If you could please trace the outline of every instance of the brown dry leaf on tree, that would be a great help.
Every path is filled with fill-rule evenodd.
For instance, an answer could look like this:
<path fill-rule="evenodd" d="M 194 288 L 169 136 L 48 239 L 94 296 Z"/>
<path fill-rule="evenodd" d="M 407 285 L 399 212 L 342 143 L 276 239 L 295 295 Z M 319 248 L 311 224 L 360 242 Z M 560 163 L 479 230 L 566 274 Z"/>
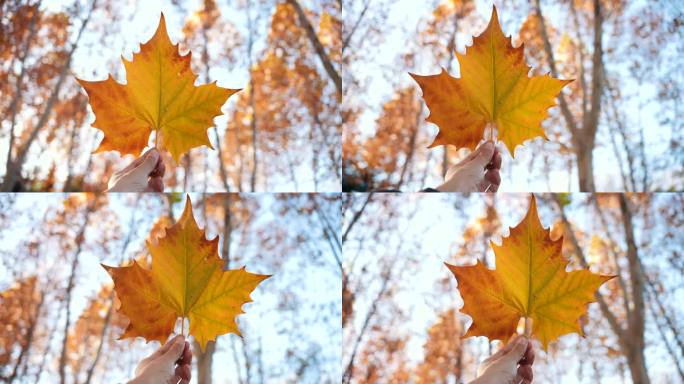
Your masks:
<path fill-rule="evenodd" d="M 488 126 L 496 129 L 498 139 L 504 143 L 513 157 L 516 146 L 527 140 L 540 136 L 546 138 L 540 123 L 547 117 L 547 109 L 555 105 L 555 98 L 564 86 L 573 80 L 559 80 L 548 75 L 528 77 L 531 68 L 525 62 L 523 45 L 516 48 L 512 47 L 511 38 L 504 35 L 498 20 L 497 8 L 493 8 L 490 21 L 483 33 L 473 39 L 473 45 L 468 47 L 465 54 L 456 53 L 460 68 L 460 78 L 453 78 L 444 68 L 440 74 L 424 76 L 410 74 L 423 90 L 423 97 L 431 113 L 426 120 L 439 126 L 439 132 L 430 147 L 442 145 L 451 145 L 473 149 L 485 138 L 485 130 Z"/>
<path fill-rule="evenodd" d="M 445 263 L 457 279 L 459 291 L 464 301 L 462 312 L 472 316 L 473 322 L 464 337 L 481 336 L 506 341 L 515 332 L 521 317 L 532 320 L 531 336 L 540 340 L 545 350 L 550 342 L 565 334 L 575 332 L 584 335 L 578 319 L 587 313 L 587 304 L 595 301 L 595 293 L 601 285 L 616 276 L 594 274 L 587 269 L 582 269 L 566 272 L 568 262 L 562 255 L 562 237 L 552 241 L 548 229 L 543 228 L 539 219 L 534 196 L 532 196 L 530 206 L 526 216 L 516 227 L 511 228 L 509 237 L 504 238 L 501 246 L 491 243 L 496 259 L 496 270 L 491 270 L 479 261 L 473 266 L 456 266 Z"/>
<path fill-rule="evenodd" d="M 204 230 L 199 229 L 193 216 L 191 202 L 188 196 L 184 212 L 177 223 L 167 229 L 163 237 L 147 241 L 147 246 L 152 256 L 151 271 L 142 267 L 136 262 L 127 267 L 112 267 L 103 265 L 114 281 L 116 294 L 121 303 L 120 311 L 131 320 L 121 338 L 141 336 L 149 341 L 156 340 L 163 342 L 173 332 L 178 317 L 189 318 L 189 334 L 193 336 L 204 350 L 208 341 L 215 340 L 217 336 L 229 333 L 240 334 L 235 319 L 242 311 L 242 305 L 252 301 L 250 295 L 259 283 L 271 276 L 251 273 L 243 269 L 223 270 L 224 262 L 218 255 L 218 236 L 212 240 L 206 239 Z"/>
<path fill-rule="evenodd" d="M 93 82 L 77 79 L 88 94 L 96 119 L 92 126 L 103 131 L 105 135 L 96 152 L 114 150 L 124 154 L 138 155 L 147 146 L 151 132 L 156 131 L 155 145 L 170 152 L 175 161 L 192 148 L 206 145 L 213 149 L 207 135 L 207 129 L 213 125 L 213 118 L 221 114 L 221 107 L 232 94 L 240 90 L 218 87 L 215 82 L 198 86 L 193 85 L 197 77 L 190 68 L 191 51 L 183 57 L 178 53 L 178 45 L 172 44 L 167 32 L 163 13 L 155 34 L 148 42 L 141 45 L 140 53 L 134 53 L 132 62 L 122 58 L 126 71 L 127 84 L 118 84 L 110 74 L 106 80 Z"/>

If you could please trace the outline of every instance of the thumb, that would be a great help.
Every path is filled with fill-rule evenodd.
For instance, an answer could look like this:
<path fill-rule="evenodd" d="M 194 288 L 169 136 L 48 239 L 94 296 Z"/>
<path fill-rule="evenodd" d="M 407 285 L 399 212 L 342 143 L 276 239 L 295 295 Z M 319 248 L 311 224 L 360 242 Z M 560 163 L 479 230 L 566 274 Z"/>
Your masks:
<path fill-rule="evenodd" d="M 146 180 L 148 176 L 156 167 L 160 157 L 160 155 L 157 149 L 153 148 L 142 155 L 142 162 L 128 174 L 136 178 L 140 178 Z"/>
<path fill-rule="evenodd" d="M 185 346 L 185 341 L 183 336 L 179 335 L 172 339 L 169 343 L 171 344 L 168 348 L 159 358 L 159 359 L 172 364 L 176 362 L 180 358 L 182 353 Z"/>
<path fill-rule="evenodd" d="M 469 165 L 476 166 L 484 170 L 488 163 L 491 161 L 495 151 L 495 144 L 491 141 L 487 141 L 476 149 L 471 160 L 470 159 Z"/>

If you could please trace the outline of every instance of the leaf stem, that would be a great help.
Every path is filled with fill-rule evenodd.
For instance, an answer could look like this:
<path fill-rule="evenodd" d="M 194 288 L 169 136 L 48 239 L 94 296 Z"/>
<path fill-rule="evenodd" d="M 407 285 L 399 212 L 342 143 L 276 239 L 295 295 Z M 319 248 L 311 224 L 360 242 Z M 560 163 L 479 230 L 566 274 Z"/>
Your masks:
<path fill-rule="evenodd" d="M 182 334 L 185 338 L 184 330 L 185 320 L 184 316 L 182 319 L 181 328 L 181 336 Z M 527 319 L 526 320 L 527 322 Z"/>
<path fill-rule="evenodd" d="M 531 336 L 532 330 L 532 319 L 528 317 L 525 317 L 524 323 L 525 327 L 524 336 L 528 338 L 532 337 Z"/>

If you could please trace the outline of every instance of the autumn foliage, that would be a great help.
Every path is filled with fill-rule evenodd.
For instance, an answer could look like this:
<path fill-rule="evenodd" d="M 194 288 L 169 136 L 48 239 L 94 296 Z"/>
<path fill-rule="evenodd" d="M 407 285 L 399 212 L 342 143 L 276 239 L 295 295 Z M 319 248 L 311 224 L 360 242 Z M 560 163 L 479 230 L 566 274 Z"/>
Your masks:
<path fill-rule="evenodd" d="M 440 126 L 440 131 L 431 146 L 451 144 L 458 148 L 465 147 L 473 150 L 485 138 L 485 128 L 490 124 L 490 138 L 494 137 L 494 129 L 497 136 L 506 146 L 510 154 L 514 156 L 515 147 L 536 136 L 546 137 L 540 125 L 546 116 L 548 108 L 555 105 L 554 98 L 569 81 L 555 79 L 548 75 L 527 77 L 531 68 L 525 63 L 523 45 L 516 48 L 512 46 L 510 37 L 506 38 L 501 29 L 496 8 L 493 8 L 489 24 L 481 34 L 473 39 L 473 45 L 467 48 L 465 54 L 456 53 L 461 75 L 459 80 L 451 76 L 443 69 L 439 75 L 422 76 L 411 74 L 423 91 L 423 96 L 431 112 L 426 120 Z"/>
<path fill-rule="evenodd" d="M 189 334 L 193 336 L 204 350 L 208 341 L 215 340 L 217 336 L 230 332 L 240 335 L 234 318 L 242 312 L 242 305 L 251 301 L 250 294 L 259 283 L 270 276 L 250 273 L 244 269 L 224 270 L 225 261 L 218 256 L 218 237 L 207 241 L 204 231 L 199 229 L 193 215 L 191 202 L 188 197 L 183 213 L 177 222 L 166 230 L 164 235 L 147 243 L 152 258 L 151 271 L 141 266 L 135 260 L 131 266 L 117 267 L 103 266 L 114 280 L 114 288 L 121 303 L 120 310 L 130 321 L 122 337 L 142 337 L 149 341 L 155 340 L 163 342 L 173 333 L 178 317 L 189 319 Z"/>
<path fill-rule="evenodd" d="M 616 276 L 596 275 L 585 269 L 567 272 L 568 261 L 562 258 L 562 237 L 552 240 L 548 229 L 542 227 L 537 212 L 536 201 L 533 195 L 526 217 L 521 222 L 510 230 L 510 236 L 506 237 L 501 245 L 491 244 L 495 255 L 496 269 L 492 271 L 479 262 L 472 266 L 457 266 L 446 264 L 458 281 L 458 287 L 465 303 L 461 311 L 473 317 L 473 323 L 464 336 L 486 336 L 490 338 L 506 341 L 515 333 L 521 317 L 533 322 L 530 335 L 541 341 L 543 348 L 547 350 L 549 342 L 565 334 L 573 332 L 583 334 L 578 319 L 587 313 L 587 304 L 595 301 L 594 293 L 601 285 Z"/>
<path fill-rule="evenodd" d="M 193 85 L 197 77 L 190 68 L 191 52 L 183 56 L 179 55 L 178 46 L 170 42 L 163 13 L 156 31 L 150 40 L 142 45 L 131 61 L 123 59 L 127 75 L 127 84 L 121 85 L 110 76 L 104 81 L 92 81 L 78 80 L 88 93 L 91 105 L 96 116 L 93 126 L 102 130 L 105 135 L 96 152 L 115 150 L 123 154 L 139 155 L 147 145 L 152 131 L 156 131 L 157 137 L 154 143 L 169 151 L 176 162 L 180 156 L 192 148 L 202 145 L 211 146 L 206 130 L 213 125 L 213 118 L 219 114 L 222 106 L 229 96 L 240 90 L 220 88 L 214 83 L 197 86 Z"/>

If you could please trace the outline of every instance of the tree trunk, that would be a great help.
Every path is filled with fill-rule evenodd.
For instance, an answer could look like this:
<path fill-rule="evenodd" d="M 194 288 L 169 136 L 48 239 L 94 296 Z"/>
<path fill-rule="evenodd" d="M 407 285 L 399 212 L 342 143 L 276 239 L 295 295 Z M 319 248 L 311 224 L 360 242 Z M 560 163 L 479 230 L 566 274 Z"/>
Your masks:
<path fill-rule="evenodd" d="M 586 84 L 582 76 L 581 80 L 585 94 L 590 90 L 586 88 L 591 87 L 590 109 L 582 107 L 581 127 L 573 116 L 567 101 L 561 92 L 558 97 L 561 113 L 572 136 L 573 148 L 577 159 L 579 188 L 581 192 L 595 192 L 592 163 L 593 157 L 592 153 L 599 121 L 601 105 L 601 99 L 603 84 L 603 51 L 602 42 L 603 20 L 599 0 L 594 0 L 593 46 L 592 61 L 592 75 L 591 84 Z M 541 10 L 540 0 L 535 0 L 535 9 L 540 25 L 540 34 L 542 38 L 545 52 L 552 76 L 558 77 L 559 73 L 555 64 L 554 54 L 545 25 L 544 17 Z"/>
<path fill-rule="evenodd" d="M 197 363 L 197 372 L 198 384 L 212 384 L 212 371 L 213 355 L 215 351 L 215 342 L 210 340 L 207 344 L 204 352 L 201 352 L 199 344 L 195 341 L 193 341 L 194 353 Z"/>
<path fill-rule="evenodd" d="M 291 5 L 295 10 L 297 14 L 299 22 L 306 33 L 313 46 L 315 51 L 324 67 L 327 73 L 333 81 L 337 91 L 338 100 L 341 100 L 342 90 L 342 80 L 339 74 L 335 69 L 333 64 L 325 49 L 319 40 L 314 29 L 301 6 L 297 0 L 287 0 L 287 3 Z"/>
<path fill-rule="evenodd" d="M 84 240 L 84 235 L 89 222 L 89 218 L 95 207 L 96 201 L 92 200 L 88 205 L 86 209 L 84 220 L 75 239 L 77 243 L 71 266 L 71 271 L 65 292 L 66 304 L 66 310 L 65 321 L 63 329 L 63 333 L 62 348 L 59 360 L 59 370 L 60 384 L 66 384 L 66 374 L 65 370 L 67 361 L 68 338 L 71 321 L 70 317 L 71 313 L 71 295 L 75 284 L 76 272 L 78 267 L 78 263 Z"/>
<path fill-rule="evenodd" d="M 21 101 L 23 80 L 26 72 L 26 59 L 30 50 L 31 44 L 36 32 L 36 25 L 38 18 L 41 13 L 39 9 L 42 2 L 38 2 L 33 12 L 28 28 L 29 32 L 22 50 L 22 54 L 19 60 L 21 64 L 20 73 L 16 81 L 15 93 L 9 108 L 10 120 L 10 127 L 8 147 L 6 163 L 6 178 L 12 165 L 12 158 L 13 146 L 15 139 L 15 134 L 16 116 L 19 109 L 19 105 Z"/>
<path fill-rule="evenodd" d="M 647 372 L 643 353 L 643 349 L 634 349 L 631 354 L 627 356 L 628 364 L 633 383 L 636 384 L 649 384 L 650 380 L 647 374 Z"/>
<path fill-rule="evenodd" d="M 399 190 L 405 181 L 406 173 L 409 167 L 412 162 L 415 151 L 415 147 L 417 136 L 418 131 L 420 126 L 420 118 L 422 114 L 422 103 L 419 102 L 419 106 L 416 113 L 416 117 L 414 125 L 412 130 L 409 142 L 409 146 L 407 154 L 401 171 L 399 180 L 395 188 Z"/>
<path fill-rule="evenodd" d="M 636 384 L 649 384 L 650 382 L 647 372 L 644 355 L 644 324 L 645 318 L 644 285 L 643 269 L 638 254 L 632 221 L 632 216 L 628 201 L 624 194 L 618 194 L 623 225 L 627 247 L 627 258 L 629 267 L 633 308 L 628 319 L 629 324 L 628 331 L 630 350 L 627 356 L 633 381 Z"/>
<path fill-rule="evenodd" d="M 251 73 L 253 65 L 253 59 L 252 55 L 254 40 L 254 35 L 253 24 L 250 9 L 250 2 L 248 1 L 246 6 L 248 29 L 249 33 L 247 46 L 248 62 L 250 73 L 249 88 L 250 86 L 249 103 L 251 111 L 251 116 L 250 123 L 252 138 L 252 162 L 253 160 L 250 182 L 250 191 L 255 192 L 256 179 L 258 166 L 258 153 L 257 146 L 258 142 L 257 137 L 257 118 L 255 96 L 255 85 L 253 73 Z"/>
<path fill-rule="evenodd" d="M 585 149 L 583 145 L 578 145 L 576 150 L 579 184 L 579 189 L 583 192 L 595 191 L 593 172 L 593 147 Z"/>
<path fill-rule="evenodd" d="M 626 315 L 626 326 L 621 326 L 600 293 L 596 292 L 596 297 L 602 313 L 617 337 L 622 354 L 626 357 L 633 383 L 638 384 L 650 384 L 644 356 L 644 324 L 645 318 L 644 313 L 645 309 L 644 300 L 644 275 L 636 244 L 632 222 L 632 216 L 628 200 L 624 194 L 618 194 L 622 217 L 621 217 L 627 248 L 626 256 L 629 270 L 629 279 L 631 287 L 629 291 L 622 289 L 622 295 L 630 299 L 631 304 Z M 566 216 L 559 198 L 555 195 L 555 200 L 559 210 L 570 241 L 580 262 L 583 267 L 588 267 L 584 253 Z"/>
<path fill-rule="evenodd" d="M 208 341 L 204 352 L 202 352 L 198 343 L 193 341 L 194 356 L 197 362 L 197 376 L 199 384 L 211 384 L 213 379 L 212 375 L 213 353 L 214 355 L 216 345 L 214 341 Z M 232 233 L 231 213 L 230 208 L 232 195 L 227 193 L 224 197 L 224 217 L 223 242 L 221 248 L 221 255 L 225 264 L 223 269 L 228 269 L 230 262 L 230 245 Z"/>

